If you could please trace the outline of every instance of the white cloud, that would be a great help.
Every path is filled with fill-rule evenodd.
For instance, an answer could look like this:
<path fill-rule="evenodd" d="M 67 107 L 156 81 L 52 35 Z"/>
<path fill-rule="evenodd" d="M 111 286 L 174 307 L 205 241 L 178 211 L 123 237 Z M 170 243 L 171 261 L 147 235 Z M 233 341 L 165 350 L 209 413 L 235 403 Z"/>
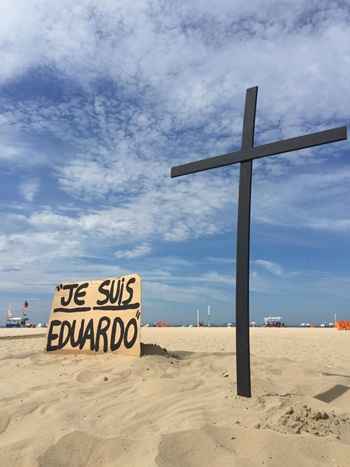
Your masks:
<path fill-rule="evenodd" d="M 246 87 L 259 83 L 263 90 L 261 107 L 264 115 L 264 124 L 278 124 L 279 119 L 290 122 L 283 127 L 289 132 L 290 123 L 332 118 L 338 115 L 348 115 L 349 99 L 347 90 L 349 21 L 350 13 L 348 4 L 335 1 L 308 2 L 291 0 L 281 3 L 277 1 L 218 2 L 215 9 L 209 8 L 201 1 L 194 1 L 187 5 L 176 1 L 168 5 L 163 2 L 119 1 L 78 0 L 73 7 L 68 0 L 61 0 L 59 6 L 44 0 L 18 0 L 15 9 L 11 0 L 3 0 L 0 39 L 3 59 L 0 80 L 5 82 L 23 75 L 28 70 L 37 66 L 48 66 L 67 76 L 72 77 L 86 86 L 98 77 L 107 77 L 130 90 L 138 86 L 142 89 L 151 85 L 167 109 L 172 108 L 181 120 L 206 121 L 210 112 L 227 107 L 241 107 L 242 93 Z"/>
<path fill-rule="evenodd" d="M 253 216 L 257 222 L 268 224 L 333 232 L 348 232 L 350 228 L 350 216 L 344 208 L 344 200 L 348 198 L 350 193 L 350 170 L 346 168 L 333 168 L 327 173 L 326 166 L 318 170 L 294 172 L 290 175 L 285 174 L 281 178 L 256 176 L 253 192 Z"/>
<path fill-rule="evenodd" d="M 19 189 L 21 194 L 25 200 L 32 203 L 39 190 L 40 184 L 39 180 L 33 178 L 31 179 L 26 180 L 20 184 Z"/>
<path fill-rule="evenodd" d="M 169 179 L 165 182 L 163 187 L 137 195 L 125 200 L 121 207 L 106 207 L 72 216 L 58 214 L 51 210 L 36 212 L 27 219 L 28 224 L 38 230 L 52 229 L 69 233 L 74 236 L 79 234 L 108 239 L 123 244 L 133 241 L 156 240 L 181 241 L 202 236 L 208 236 L 222 231 L 230 227 L 230 221 L 223 216 L 221 212 L 231 208 L 233 202 L 231 190 L 232 186 L 229 180 L 225 181 L 214 177 L 205 176 L 176 182 Z"/>
<path fill-rule="evenodd" d="M 48 163 L 44 148 L 42 148 L 25 133 L 20 131 L 21 125 L 21 120 L 27 118 L 22 108 L 13 111 L 15 112 L 11 115 L 5 112 L 0 116 L 0 163 L 5 167 L 9 167 L 13 170 L 17 170 L 24 167 L 28 168 L 46 164 Z M 26 113 L 32 114 L 33 109 L 29 106 Z M 32 127 L 30 131 L 34 131 Z"/>
<path fill-rule="evenodd" d="M 283 271 L 282 267 L 278 264 L 274 262 L 267 260 L 257 259 L 259 260 L 255 260 L 255 264 L 265 269 L 269 272 L 273 274 L 273 275 L 282 276 L 283 272 Z"/>
<path fill-rule="evenodd" d="M 141 244 L 132 249 L 123 251 L 118 251 L 114 253 L 114 256 L 119 259 L 130 259 L 142 257 L 150 254 L 152 250 L 150 245 L 146 244 Z"/>
<path fill-rule="evenodd" d="M 55 258 L 66 257 L 78 257 L 81 252 L 79 241 L 76 237 L 70 239 L 58 232 L 33 232 L 29 232 L 6 235 L 2 234 L 0 237 L 0 263 L 4 268 L 5 266 L 12 267 L 31 267 L 36 262 L 43 262 L 47 260 L 55 261 Z"/>
<path fill-rule="evenodd" d="M 211 303 L 215 302 L 228 303 L 232 298 L 232 288 L 233 284 L 231 279 L 228 287 L 222 287 L 227 283 L 222 275 L 219 281 L 220 275 L 213 271 L 204 276 L 200 274 L 188 277 L 178 275 L 170 278 L 164 278 L 161 280 L 156 280 L 156 278 L 152 278 L 152 273 L 145 275 L 145 291 L 152 300 L 159 300 L 167 302 L 182 303 L 197 303 L 207 302 Z"/>

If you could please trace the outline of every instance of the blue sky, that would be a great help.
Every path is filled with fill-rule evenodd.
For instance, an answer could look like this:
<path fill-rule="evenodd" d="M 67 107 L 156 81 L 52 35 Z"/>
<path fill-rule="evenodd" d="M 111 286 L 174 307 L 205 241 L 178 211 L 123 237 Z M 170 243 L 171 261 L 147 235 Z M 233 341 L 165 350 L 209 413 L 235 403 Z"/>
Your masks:
<path fill-rule="evenodd" d="M 350 5 L 341 1 L 217 1 L 214 8 L 202 0 L 188 2 L 83 0 L 54 3 L 41 0 L 1 1 L 0 45 L 2 60 L 0 78 L 0 311 L 9 305 L 18 310 L 27 299 L 33 321 L 47 320 L 55 284 L 65 281 L 103 278 L 137 271 L 143 278 L 144 320 L 193 321 L 198 307 L 204 320 L 207 305 L 211 305 L 213 321 L 233 321 L 238 167 L 225 168 L 170 180 L 170 166 L 235 150 L 240 144 L 245 88 L 258 85 L 256 144 L 348 124 L 350 112 L 349 74 L 350 70 Z M 254 162 L 253 179 L 251 275 L 251 318 L 259 321 L 268 314 L 282 315 L 288 323 L 331 321 L 335 312 L 339 318 L 350 319 L 350 238 L 350 163 L 348 142 L 343 142 Z"/>

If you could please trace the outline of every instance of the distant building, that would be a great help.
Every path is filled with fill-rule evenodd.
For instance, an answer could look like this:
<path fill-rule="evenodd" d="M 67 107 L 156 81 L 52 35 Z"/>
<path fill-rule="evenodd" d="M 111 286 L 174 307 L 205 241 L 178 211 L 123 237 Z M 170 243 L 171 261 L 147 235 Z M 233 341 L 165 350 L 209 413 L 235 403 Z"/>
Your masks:
<path fill-rule="evenodd" d="M 282 321 L 282 317 L 278 316 L 277 317 L 273 317 L 269 316 L 270 317 L 264 317 L 264 326 L 267 327 L 284 327 L 285 325 L 286 324 Z"/>

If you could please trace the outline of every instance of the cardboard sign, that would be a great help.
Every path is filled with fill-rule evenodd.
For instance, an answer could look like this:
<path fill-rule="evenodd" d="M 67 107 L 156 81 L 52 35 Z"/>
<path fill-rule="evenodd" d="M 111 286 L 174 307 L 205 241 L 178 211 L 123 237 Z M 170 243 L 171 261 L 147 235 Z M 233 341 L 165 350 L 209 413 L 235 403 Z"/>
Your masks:
<path fill-rule="evenodd" d="M 103 280 L 61 284 L 57 287 L 53 300 L 47 338 L 47 351 L 115 352 L 140 356 L 140 327 L 141 305 L 141 279 L 139 275 L 135 274 L 116 278 Z"/>

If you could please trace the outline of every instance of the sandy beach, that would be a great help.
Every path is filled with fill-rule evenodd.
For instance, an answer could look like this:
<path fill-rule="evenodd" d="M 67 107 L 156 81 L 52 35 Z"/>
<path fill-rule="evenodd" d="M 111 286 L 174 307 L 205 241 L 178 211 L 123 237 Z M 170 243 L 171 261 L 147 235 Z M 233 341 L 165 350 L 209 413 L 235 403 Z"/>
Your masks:
<path fill-rule="evenodd" d="M 30 330 L 31 338 L 5 339 L 5 329 L 0 334 L 0 447 L 2 467 L 65 467 L 96 466 L 149 467 L 240 466 L 244 467 L 267 466 L 327 466 L 348 467 L 350 463 L 350 333 L 327 329 L 251 329 L 253 398 L 246 399 L 235 396 L 234 328 L 142 328 L 142 337 L 144 357 L 140 358 L 119 356 L 112 354 L 90 355 L 47 354 L 44 350 L 46 340 L 41 329 L 38 336 Z"/>

